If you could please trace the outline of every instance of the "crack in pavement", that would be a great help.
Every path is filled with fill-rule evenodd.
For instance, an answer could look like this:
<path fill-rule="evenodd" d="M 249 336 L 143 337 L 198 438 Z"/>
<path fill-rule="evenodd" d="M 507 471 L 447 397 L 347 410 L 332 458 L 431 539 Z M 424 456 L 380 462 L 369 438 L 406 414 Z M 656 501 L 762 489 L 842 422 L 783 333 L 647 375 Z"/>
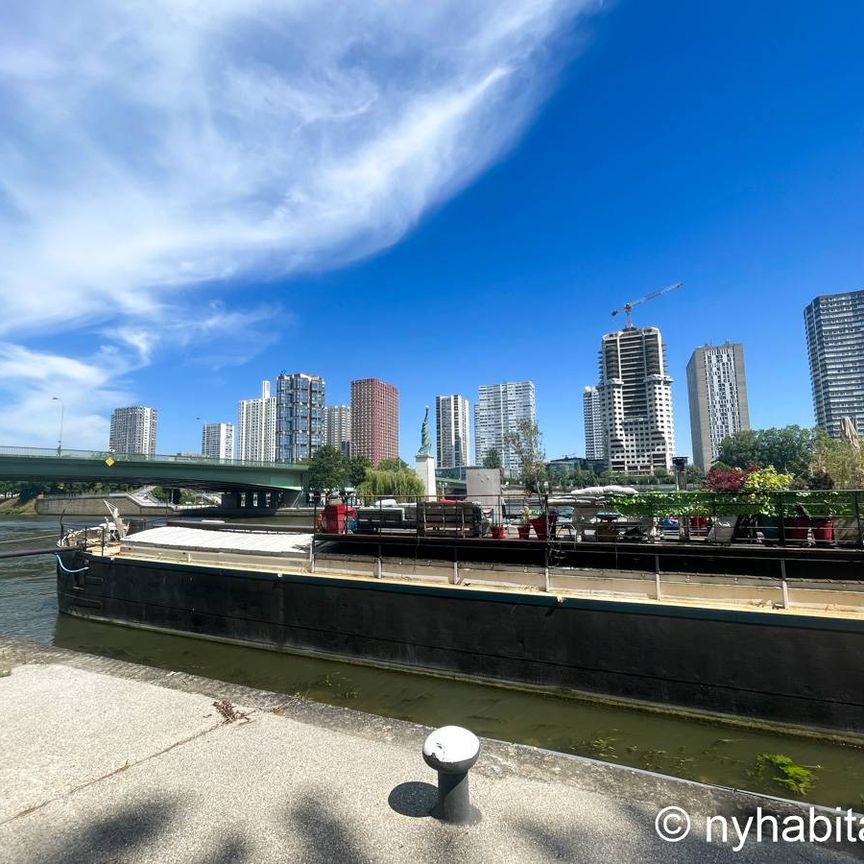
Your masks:
<path fill-rule="evenodd" d="M 163 755 L 178 747 L 185 745 L 233 722 L 229 720 L 223 720 L 209 727 L 173 743 L 158 751 L 141 758 L 131 763 L 127 761 L 125 764 L 103 775 L 76 786 L 61 794 L 45 800 L 29 807 L 0 822 L 0 827 L 41 809 L 50 804 L 71 796 L 78 792 L 128 770 L 139 766 Z M 251 715 L 259 712 L 254 709 L 247 712 L 248 718 L 236 725 L 242 726 L 252 722 Z"/>

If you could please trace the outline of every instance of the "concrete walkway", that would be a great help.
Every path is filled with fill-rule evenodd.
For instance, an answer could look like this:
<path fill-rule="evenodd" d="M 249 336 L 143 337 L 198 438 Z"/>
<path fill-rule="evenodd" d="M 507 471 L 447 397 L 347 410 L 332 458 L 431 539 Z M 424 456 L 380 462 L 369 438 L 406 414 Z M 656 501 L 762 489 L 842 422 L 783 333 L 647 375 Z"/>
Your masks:
<path fill-rule="evenodd" d="M 478 825 L 450 827 L 427 815 L 435 794 L 435 775 L 423 763 L 420 750 L 427 728 L 176 673 L 0 638 L 0 786 L 0 862 L 56 864 L 63 862 L 177 862 L 196 864 L 223 862 L 493 862 L 572 861 L 602 864 L 633 861 L 708 862 L 836 862 L 852 860 L 857 847 L 748 842 L 741 851 L 704 839 L 704 814 L 748 814 L 760 803 L 781 813 L 799 812 L 797 806 L 527 747 L 484 740 L 480 760 L 471 775 L 472 799 L 483 815 Z M 657 838 L 653 824 L 659 808 L 675 804 L 688 810 L 695 825 L 690 837 L 673 845 Z M 228 722 L 212 703 L 228 699 L 243 716 Z"/>

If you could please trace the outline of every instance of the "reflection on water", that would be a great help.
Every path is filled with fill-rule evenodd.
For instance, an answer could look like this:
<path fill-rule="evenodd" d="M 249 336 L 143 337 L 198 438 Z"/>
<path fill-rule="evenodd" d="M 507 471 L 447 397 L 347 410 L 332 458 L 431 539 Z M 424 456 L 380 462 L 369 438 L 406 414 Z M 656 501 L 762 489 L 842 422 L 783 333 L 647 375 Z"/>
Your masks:
<path fill-rule="evenodd" d="M 578 699 L 460 681 L 148 632 L 57 615 L 53 560 L 39 558 L 0 561 L 0 632 L 38 640 L 66 648 L 247 685 L 433 726 L 454 723 L 469 727 L 478 734 L 621 763 L 693 779 L 789 797 L 789 792 L 767 777 L 755 776 L 756 757 L 763 752 L 787 754 L 800 764 L 813 767 L 816 784 L 809 798 L 827 804 L 861 809 L 864 798 L 864 750 L 826 742 L 656 714 Z M 0 540 L 42 530 L 46 536 L 56 537 L 56 523 L 0 522 Z"/>

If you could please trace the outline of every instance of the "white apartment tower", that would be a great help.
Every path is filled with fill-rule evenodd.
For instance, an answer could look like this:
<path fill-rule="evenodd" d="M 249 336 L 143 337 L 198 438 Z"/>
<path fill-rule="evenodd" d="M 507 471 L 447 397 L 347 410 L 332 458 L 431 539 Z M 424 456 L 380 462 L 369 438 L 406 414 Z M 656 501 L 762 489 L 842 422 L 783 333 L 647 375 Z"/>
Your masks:
<path fill-rule="evenodd" d="M 804 310 L 805 325 L 816 424 L 835 438 L 840 435 L 840 423 L 843 418 L 851 418 L 860 436 L 864 436 L 864 290 L 818 296 Z"/>
<path fill-rule="evenodd" d="M 600 353 L 600 382 L 597 387 L 602 415 L 605 457 L 609 470 L 618 474 L 650 476 L 657 469 L 671 470 L 674 451 L 674 434 L 671 393 L 672 380 L 666 372 L 665 351 L 659 329 L 655 327 L 629 327 L 603 336 Z"/>
<path fill-rule="evenodd" d="M 583 392 L 583 408 L 585 439 L 585 456 L 587 460 L 602 460 L 605 454 L 603 437 L 603 418 L 601 408 L 600 396 L 596 387 L 586 386 Z"/>
<path fill-rule="evenodd" d="M 720 444 L 723 439 L 739 431 L 750 429 L 744 365 L 743 346 L 738 343 L 728 343 L 718 346 L 707 345 L 696 349 L 687 364 L 687 380 L 693 454 L 694 464 L 707 471 L 718 458 Z"/>
<path fill-rule="evenodd" d="M 477 465 L 482 465 L 485 457 L 493 449 L 498 451 L 501 456 L 501 464 L 506 476 L 517 476 L 521 468 L 516 455 L 505 439 L 508 433 L 517 433 L 520 420 L 536 424 L 536 406 L 535 387 L 532 381 L 523 381 L 480 386 L 475 411 L 475 456 Z"/>
<path fill-rule="evenodd" d="M 436 395 L 436 428 L 437 468 L 455 468 L 469 465 L 469 401 L 460 395 Z"/>
<path fill-rule="evenodd" d="M 234 426 L 229 423 L 220 423 L 205 423 L 202 428 L 202 444 L 201 453 L 205 458 L 226 461 L 234 460 Z"/>
<path fill-rule="evenodd" d="M 325 434 L 326 444 L 340 452 L 345 456 L 350 456 L 351 430 L 351 407 L 347 405 L 335 405 L 325 407 Z"/>
<path fill-rule="evenodd" d="M 276 398 L 270 396 L 270 382 L 265 380 L 262 384 L 262 396 L 258 399 L 240 400 L 238 407 L 238 458 L 243 461 L 256 462 L 275 462 L 276 452 Z"/>
<path fill-rule="evenodd" d="M 112 413 L 109 437 L 109 450 L 116 454 L 128 454 L 154 456 L 156 451 L 157 409 L 143 406 L 116 408 Z"/>

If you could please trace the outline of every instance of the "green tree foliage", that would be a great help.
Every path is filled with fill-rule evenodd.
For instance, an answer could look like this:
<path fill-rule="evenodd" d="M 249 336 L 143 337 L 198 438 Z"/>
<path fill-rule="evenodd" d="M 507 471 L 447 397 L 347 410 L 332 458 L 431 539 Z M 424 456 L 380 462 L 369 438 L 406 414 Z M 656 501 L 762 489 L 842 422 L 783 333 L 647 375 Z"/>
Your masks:
<path fill-rule="evenodd" d="M 813 430 L 793 425 L 787 427 L 740 431 L 724 439 L 720 444 L 718 461 L 726 466 L 744 469 L 751 465 L 761 468 L 772 466 L 780 473 L 789 473 L 795 476 L 805 475 L 808 471 L 812 456 L 816 436 Z"/>
<path fill-rule="evenodd" d="M 409 499 L 424 495 L 425 488 L 420 478 L 411 470 L 390 471 L 374 470 L 370 469 L 366 473 L 365 478 L 357 490 L 359 495 L 366 500 L 370 501 L 380 497 L 393 497 L 399 499 Z"/>
<path fill-rule="evenodd" d="M 502 468 L 501 455 L 497 449 L 493 448 L 488 451 L 484 457 L 482 467 L 490 469 L 496 468 L 500 469 Z"/>
<path fill-rule="evenodd" d="M 705 479 L 706 475 L 704 471 L 699 466 L 691 464 L 686 467 L 686 476 L 688 485 L 701 486 Z"/>
<path fill-rule="evenodd" d="M 334 447 L 325 445 L 317 450 L 309 461 L 310 471 L 309 487 L 311 491 L 328 493 L 344 488 L 348 479 L 348 460 Z"/>
<path fill-rule="evenodd" d="M 773 492 L 789 490 L 794 479 L 792 474 L 779 472 L 771 465 L 749 472 L 743 482 L 743 490 L 747 492 Z"/>
<path fill-rule="evenodd" d="M 520 481 L 527 490 L 539 491 L 541 485 L 547 478 L 547 472 L 545 464 L 545 453 L 542 447 L 542 436 L 537 425 L 527 420 L 521 420 L 517 422 L 515 431 L 507 433 L 504 440 L 515 454 L 520 466 Z"/>
<path fill-rule="evenodd" d="M 376 470 L 387 472 L 402 471 L 409 469 L 409 466 L 401 458 L 395 457 L 391 457 L 380 460 Z"/>
<path fill-rule="evenodd" d="M 371 467 L 371 461 L 365 456 L 355 456 L 347 459 L 347 468 L 349 485 L 356 489 L 362 484 L 366 477 L 367 472 Z"/>
<path fill-rule="evenodd" d="M 134 484 L 122 483 L 113 484 L 101 482 L 67 482 L 1 481 L 0 486 L 0 496 L 9 497 L 13 496 L 18 497 L 21 503 L 26 503 L 41 494 L 46 495 L 89 495 L 106 494 L 111 491 L 127 491 L 137 488 Z"/>
<path fill-rule="evenodd" d="M 808 487 L 815 488 L 860 489 L 864 488 L 864 445 L 857 446 L 843 439 L 832 439 L 825 433 L 820 431 L 816 441 L 808 479 Z"/>

